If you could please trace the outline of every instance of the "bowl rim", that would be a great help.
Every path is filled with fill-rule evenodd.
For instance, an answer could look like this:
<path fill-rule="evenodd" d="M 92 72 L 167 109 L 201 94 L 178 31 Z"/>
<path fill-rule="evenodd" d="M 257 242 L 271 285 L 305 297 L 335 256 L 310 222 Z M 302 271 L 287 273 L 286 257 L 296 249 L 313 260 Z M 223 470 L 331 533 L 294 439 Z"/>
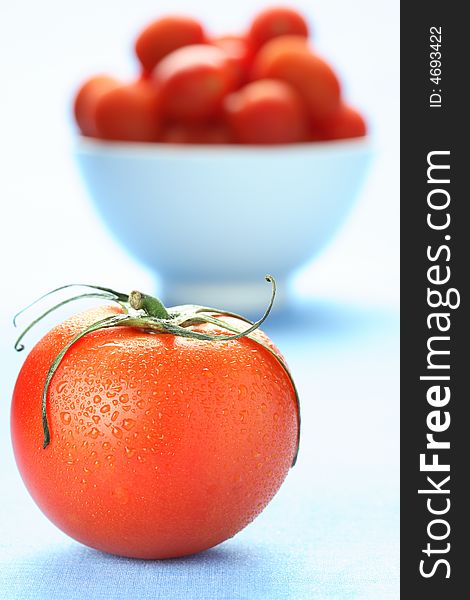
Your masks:
<path fill-rule="evenodd" d="M 74 142 L 75 150 L 80 154 L 117 154 L 166 156 L 170 155 L 181 156 L 210 155 L 224 156 L 245 155 L 277 155 L 300 154 L 321 154 L 340 151 L 345 151 L 349 152 L 370 150 L 372 143 L 370 135 L 354 138 L 325 141 L 318 141 L 273 145 L 208 144 L 183 144 L 156 142 L 139 142 L 103 140 L 76 134 Z"/>

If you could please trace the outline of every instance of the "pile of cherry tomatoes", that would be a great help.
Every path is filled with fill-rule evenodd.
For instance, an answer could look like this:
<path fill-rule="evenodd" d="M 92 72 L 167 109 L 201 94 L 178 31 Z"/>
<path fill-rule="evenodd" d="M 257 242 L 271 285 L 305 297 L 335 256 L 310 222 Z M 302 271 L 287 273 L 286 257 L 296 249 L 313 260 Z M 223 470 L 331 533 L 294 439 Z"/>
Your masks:
<path fill-rule="evenodd" d="M 102 75 L 93 77 L 84 83 L 77 92 L 74 105 L 75 118 L 83 135 L 102 139 L 145 142 L 198 143 L 279 144 L 330 140 L 365 136 L 366 125 L 362 115 L 343 100 L 338 78 L 331 66 L 309 46 L 309 27 L 304 17 L 292 8 L 269 8 L 256 16 L 245 34 L 211 37 L 199 22 L 191 17 L 167 16 L 150 23 L 136 39 L 135 51 L 142 69 L 137 80 L 127 83 Z"/>

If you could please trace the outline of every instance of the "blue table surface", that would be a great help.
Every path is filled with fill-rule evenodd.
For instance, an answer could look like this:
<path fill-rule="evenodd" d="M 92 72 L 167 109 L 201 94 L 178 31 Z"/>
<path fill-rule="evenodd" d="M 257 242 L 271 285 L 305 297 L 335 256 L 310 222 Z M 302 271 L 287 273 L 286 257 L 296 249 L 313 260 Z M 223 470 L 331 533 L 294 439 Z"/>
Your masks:
<path fill-rule="evenodd" d="M 5 373 L 0 418 L 1 491 L 0 518 L 0 596 L 1 600 L 100 598 L 261 600 L 290 599 L 384 600 L 398 597 L 399 513 L 398 454 L 398 317 L 394 311 L 356 309 L 350 306 L 309 301 L 272 318 L 266 329 L 283 351 L 295 376 L 302 402 L 303 431 L 299 458 L 276 497 L 257 519 L 233 539 L 198 555 L 168 561 L 142 561 L 116 557 L 92 550 L 68 538 L 47 521 L 28 496 L 14 464 L 8 429 L 8 396 L 23 358 L 4 348 Z"/>

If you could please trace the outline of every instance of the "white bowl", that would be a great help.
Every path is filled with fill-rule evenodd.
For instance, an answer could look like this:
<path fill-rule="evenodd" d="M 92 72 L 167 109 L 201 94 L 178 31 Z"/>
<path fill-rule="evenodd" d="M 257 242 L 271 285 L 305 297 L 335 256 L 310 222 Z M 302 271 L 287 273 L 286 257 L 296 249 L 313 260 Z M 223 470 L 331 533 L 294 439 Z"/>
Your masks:
<path fill-rule="evenodd" d="M 288 276 L 317 254 L 331 239 L 349 213 L 366 173 L 371 154 L 369 140 L 365 138 L 350 140 L 269 147 L 225 145 L 218 146 L 151 144 L 106 142 L 81 138 L 77 150 L 78 162 L 91 197 L 106 224 L 127 249 L 160 276 L 163 284 L 162 298 L 169 304 L 194 303 L 250 311 L 263 307 L 270 294 L 263 276 L 269 272 L 277 278 L 280 306 Z"/>

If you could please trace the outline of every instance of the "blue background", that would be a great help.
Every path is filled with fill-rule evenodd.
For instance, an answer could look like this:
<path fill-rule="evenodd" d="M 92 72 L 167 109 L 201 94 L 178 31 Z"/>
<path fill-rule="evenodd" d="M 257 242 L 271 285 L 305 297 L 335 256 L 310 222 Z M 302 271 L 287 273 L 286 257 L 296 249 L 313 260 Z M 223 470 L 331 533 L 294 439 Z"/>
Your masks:
<path fill-rule="evenodd" d="M 158 285 L 153 274 L 134 262 L 106 232 L 88 201 L 73 161 L 73 129 L 68 108 L 76 83 L 93 72 L 108 71 L 125 77 L 136 70 L 129 43 L 142 24 L 162 11 L 184 11 L 201 16 L 213 31 L 241 30 L 257 7 L 267 3 L 240 0 L 232 5 L 194 0 L 163 2 L 108 0 L 68 3 L 48 0 L 2 4 L 0 18 L 1 59 L 0 188 L 2 207 L 0 246 L 2 310 L 0 317 L 1 382 L 0 417 L 1 494 L 0 511 L 0 596 L 1 600 L 60 598 L 290 599 L 398 599 L 399 515 L 398 440 L 398 259 L 398 94 L 398 2 L 327 0 L 295 3 L 312 18 L 315 47 L 332 61 L 343 77 L 347 97 L 368 115 L 375 147 L 375 163 L 358 203 L 348 223 L 319 258 L 295 274 L 292 285 L 298 299 L 288 311 L 273 316 L 265 328 L 286 356 L 297 382 L 302 401 L 303 433 L 300 458 L 277 496 L 259 518 L 233 539 L 198 556 L 161 562 L 124 560 L 92 551 L 67 538 L 44 518 L 27 494 L 15 467 L 9 436 L 9 405 L 15 378 L 24 357 L 13 352 L 12 313 L 46 290 L 70 281 L 98 282 L 124 291 L 134 288 L 153 291 Z"/>

